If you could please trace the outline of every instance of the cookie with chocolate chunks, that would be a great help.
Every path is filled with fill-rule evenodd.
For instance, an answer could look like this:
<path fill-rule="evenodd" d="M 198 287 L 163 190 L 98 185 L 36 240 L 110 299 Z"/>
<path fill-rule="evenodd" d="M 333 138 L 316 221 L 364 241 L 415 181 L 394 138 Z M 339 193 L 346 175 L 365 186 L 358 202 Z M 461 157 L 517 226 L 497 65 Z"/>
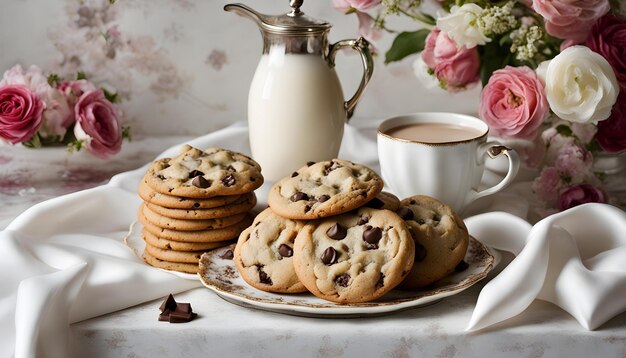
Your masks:
<path fill-rule="evenodd" d="M 139 210 L 143 210 L 144 215 L 147 220 L 158 227 L 180 231 L 190 231 L 201 230 L 218 229 L 233 225 L 238 222 L 242 221 L 247 214 L 246 212 L 221 218 L 207 219 L 195 219 L 191 220 L 177 219 L 164 216 L 155 212 L 142 203 Z"/>
<path fill-rule="evenodd" d="M 412 196 L 401 201 L 401 207 L 395 212 L 405 220 L 415 244 L 415 262 L 410 272 L 398 288 L 405 289 L 418 289 L 429 285 L 443 278 L 454 271 L 465 256 L 469 241 L 468 231 L 462 219 L 450 207 L 435 199 L 427 196 Z"/>
<path fill-rule="evenodd" d="M 144 250 L 143 256 L 143 260 L 148 264 L 154 267 L 163 269 L 168 270 L 181 272 L 186 273 L 195 274 L 198 272 L 199 264 L 173 262 L 162 260 L 153 256 L 148 252 Z"/>
<path fill-rule="evenodd" d="M 362 206 L 373 199 L 380 193 L 383 187 L 383 181 L 374 171 L 365 166 L 340 159 L 333 159 L 304 166 L 290 176 L 279 181 L 271 189 L 268 196 L 269 206 L 278 214 L 286 218 L 303 220 L 323 218 L 344 213 Z"/>
<path fill-rule="evenodd" d="M 149 203 L 144 204 L 148 209 L 155 213 L 168 218 L 184 220 L 202 220 L 224 218 L 233 216 L 247 212 L 255 206 L 257 202 L 256 195 L 253 193 L 248 193 L 243 195 L 242 195 L 235 201 L 224 206 L 208 209 L 176 209 L 168 208 Z"/>
<path fill-rule="evenodd" d="M 143 179 L 144 183 L 157 192 L 168 195 L 189 198 L 207 198 L 228 195 L 236 195 L 251 192 L 263 184 L 260 165 L 250 158 L 242 154 L 221 148 L 209 148 L 203 151 L 185 144 L 181 149 L 179 156 L 172 158 L 165 158 L 157 160 L 151 165 Z"/>
<path fill-rule="evenodd" d="M 414 242 L 404 221 L 392 211 L 363 207 L 345 214 L 309 222 L 300 231 L 295 241 L 294 252 L 294 267 L 297 275 L 306 288 L 317 297 L 342 304 L 365 302 L 376 300 L 397 286 L 408 273 L 414 261 Z"/>
<path fill-rule="evenodd" d="M 240 199 L 241 195 L 218 196 L 204 199 L 177 197 L 156 192 L 151 188 L 142 180 L 138 188 L 138 194 L 146 203 L 150 203 L 162 207 L 176 209 L 208 209 L 220 207 L 230 204 Z"/>
<path fill-rule="evenodd" d="M 305 225 L 301 221 L 286 219 L 275 214 L 271 209 L 267 208 L 256 217 L 252 225 L 240 234 L 234 253 L 234 261 L 241 276 L 248 284 L 263 291 L 281 293 L 294 293 L 307 292 L 295 273 L 293 263 L 293 250 L 294 242 L 299 230 Z"/>

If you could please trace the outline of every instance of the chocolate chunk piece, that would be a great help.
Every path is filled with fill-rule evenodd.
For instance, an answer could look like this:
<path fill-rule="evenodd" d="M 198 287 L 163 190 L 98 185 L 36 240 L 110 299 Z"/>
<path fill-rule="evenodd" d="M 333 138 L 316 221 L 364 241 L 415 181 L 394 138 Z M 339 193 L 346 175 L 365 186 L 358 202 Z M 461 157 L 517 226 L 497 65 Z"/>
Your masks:
<path fill-rule="evenodd" d="M 324 175 L 327 176 L 330 172 L 334 170 L 342 167 L 342 165 L 336 162 L 332 161 L 330 163 L 326 165 L 324 171 Z"/>
<path fill-rule="evenodd" d="M 165 299 L 159 308 L 161 312 L 165 312 L 166 310 L 171 311 L 172 311 L 176 310 L 177 304 L 172 294 L 169 294 Z"/>
<path fill-rule="evenodd" d="M 312 209 L 311 205 L 306 205 L 304 209 L 304 211 L 305 213 L 311 210 Z"/>
<path fill-rule="evenodd" d="M 193 204 L 193 208 L 199 208 L 200 207 L 200 203 L 196 202 Z"/>
<path fill-rule="evenodd" d="M 259 274 L 259 278 L 260 282 L 266 284 L 271 285 L 273 284 L 271 279 L 268 274 L 264 272 L 261 267 L 258 267 Z"/>
<path fill-rule="evenodd" d="M 192 181 L 192 185 L 199 188 L 208 188 L 210 185 L 211 187 L 211 182 L 207 180 L 202 176 L 196 176 Z"/>
<path fill-rule="evenodd" d="M 337 251 L 332 247 L 328 247 L 323 253 L 320 259 L 324 264 L 329 266 L 335 264 L 337 261 Z"/>
<path fill-rule="evenodd" d="M 159 316 L 159 321 L 167 321 L 171 323 L 182 323 L 190 321 L 198 315 L 192 312 L 192 308 L 190 303 L 177 303 L 174 299 L 173 295 L 171 293 L 163 302 L 160 307 L 161 312 Z"/>
<path fill-rule="evenodd" d="M 166 179 L 163 175 L 159 174 L 158 176 L 157 174 L 157 178 L 161 180 L 166 180 Z"/>
<path fill-rule="evenodd" d="M 184 323 L 189 322 L 195 318 L 197 316 L 196 313 L 190 312 L 191 313 L 177 312 L 171 312 L 169 316 L 169 323 Z"/>
<path fill-rule="evenodd" d="M 404 220 L 413 220 L 414 218 L 414 213 L 410 208 L 406 207 L 401 207 L 395 212 Z"/>
<path fill-rule="evenodd" d="M 456 273 L 457 272 L 461 272 L 465 270 L 469 267 L 469 264 L 465 261 L 463 260 L 459 262 L 455 268 Z"/>
<path fill-rule="evenodd" d="M 382 288 L 384 285 L 384 281 L 385 275 L 381 273 L 381 275 L 378 280 L 376 284 L 376 288 Z"/>
<path fill-rule="evenodd" d="M 222 259 L 229 260 L 233 259 L 234 255 L 233 251 L 230 249 L 228 249 L 218 256 Z"/>
<path fill-rule="evenodd" d="M 193 170 L 189 173 L 189 177 L 190 179 L 193 178 L 200 176 L 204 176 L 205 174 L 202 172 L 198 170 Z"/>
<path fill-rule="evenodd" d="M 335 279 L 336 284 L 342 287 L 347 287 L 351 278 L 352 277 L 348 274 L 346 273 L 339 276 Z"/>
<path fill-rule="evenodd" d="M 372 208 L 379 209 L 383 207 L 384 206 L 384 202 L 381 200 L 377 198 L 373 198 L 373 199 L 366 203 L 365 206 Z"/>
<path fill-rule="evenodd" d="M 236 170 L 232 165 L 228 165 L 226 169 L 228 171 L 232 172 L 236 172 Z"/>
<path fill-rule="evenodd" d="M 426 258 L 427 252 L 424 246 L 416 242 L 415 245 L 415 262 L 420 262 L 424 260 Z"/>
<path fill-rule="evenodd" d="M 345 238 L 347 234 L 347 229 L 342 226 L 338 223 L 336 223 L 328 229 L 326 233 L 327 233 L 328 237 L 334 240 L 341 240 Z"/>
<path fill-rule="evenodd" d="M 372 244 L 378 244 L 378 243 L 382 237 L 382 230 L 378 227 L 373 227 L 369 225 L 367 225 L 364 232 L 363 233 L 363 238 L 367 243 Z"/>
<path fill-rule="evenodd" d="M 235 185 L 236 181 L 235 177 L 231 174 L 222 179 L 222 183 L 227 187 L 229 187 Z"/>
<path fill-rule="evenodd" d="M 279 254 L 283 257 L 291 257 L 293 254 L 293 249 L 289 246 L 285 244 L 281 244 L 278 249 Z"/>
<path fill-rule="evenodd" d="M 324 202 L 330 199 L 330 196 L 325 194 L 323 195 L 321 195 L 318 199 L 319 202 Z"/>
<path fill-rule="evenodd" d="M 368 223 L 369 219 L 370 218 L 364 215 L 363 216 L 362 215 L 357 223 L 357 225 L 359 225 L 360 226 L 365 224 Z"/>
<path fill-rule="evenodd" d="M 297 172 L 293 172 L 291 175 L 292 178 L 297 176 L 300 174 Z"/>
<path fill-rule="evenodd" d="M 308 195 L 302 192 L 297 192 L 290 197 L 292 198 L 290 198 L 292 202 L 295 202 L 303 200 L 307 200 L 309 199 Z"/>
<path fill-rule="evenodd" d="M 305 164 L 310 167 L 311 166 L 315 164 L 315 162 L 313 161 L 309 161 Z"/>

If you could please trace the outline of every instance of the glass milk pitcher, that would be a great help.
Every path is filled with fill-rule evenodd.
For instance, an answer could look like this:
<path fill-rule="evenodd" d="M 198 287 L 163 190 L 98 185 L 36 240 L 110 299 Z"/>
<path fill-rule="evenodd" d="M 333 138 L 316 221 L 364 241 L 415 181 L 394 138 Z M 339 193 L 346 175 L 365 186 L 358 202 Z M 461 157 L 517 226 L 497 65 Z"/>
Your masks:
<path fill-rule="evenodd" d="M 261 14 L 242 4 L 230 4 L 225 6 L 225 11 L 230 11 L 254 20 L 259 27 L 263 38 L 263 52 L 250 87 L 248 103 L 249 138 L 253 157 L 262 166 L 264 178 L 274 181 L 287 176 L 310 161 L 320 161 L 337 157 L 342 139 L 344 124 L 352 115 L 356 105 L 372 75 L 373 63 L 367 41 L 362 38 L 355 40 L 345 40 L 329 45 L 327 36 L 332 24 L 306 16 L 300 9 L 304 0 L 290 0 L 291 9 L 287 14 L 275 16 Z M 353 97 L 345 101 L 341 85 L 334 68 L 336 52 L 343 48 L 350 48 L 360 52 L 364 73 L 359 86 Z"/>

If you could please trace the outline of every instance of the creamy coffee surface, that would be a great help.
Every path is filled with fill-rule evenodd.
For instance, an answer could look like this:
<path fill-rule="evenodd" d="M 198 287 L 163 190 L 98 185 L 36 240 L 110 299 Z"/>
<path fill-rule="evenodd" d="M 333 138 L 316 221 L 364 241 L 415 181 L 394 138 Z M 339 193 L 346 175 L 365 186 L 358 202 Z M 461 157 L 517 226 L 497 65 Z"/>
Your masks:
<path fill-rule="evenodd" d="M 444 123 L 414 123 L 414 124 L 399 126 L 386 131 L 386 134 L 395 138 L 426 143 L 441 143 L 463 141 L 473 139 L 481 136 L 483 132 L 475 128 Z"/>

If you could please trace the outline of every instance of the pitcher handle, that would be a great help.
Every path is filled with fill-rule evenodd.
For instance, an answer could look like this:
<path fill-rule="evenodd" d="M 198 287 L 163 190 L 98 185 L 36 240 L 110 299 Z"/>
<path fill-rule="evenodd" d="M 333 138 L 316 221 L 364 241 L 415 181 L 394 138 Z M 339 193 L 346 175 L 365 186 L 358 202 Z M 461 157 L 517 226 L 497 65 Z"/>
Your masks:
<path fill-rule="evenodd" d="M 373 59 L 369 50 L 369 42 L 362 37 L 355 40 L 342 40 L 330 45 L 328 59 L 329 64 L 331 68 L 335 66 L 335 57 L 338 50 L 345 48 L 350 48 L 359 52 L 361 56 L 364 72 L 360 84 L 355 93 L 349 100 L 344 102 L 344 107 L 347 113 L 347 117 L 348 121 L 352 117 L 354 110 L 368 83 L 372 76 L 374 65 Z"/>

